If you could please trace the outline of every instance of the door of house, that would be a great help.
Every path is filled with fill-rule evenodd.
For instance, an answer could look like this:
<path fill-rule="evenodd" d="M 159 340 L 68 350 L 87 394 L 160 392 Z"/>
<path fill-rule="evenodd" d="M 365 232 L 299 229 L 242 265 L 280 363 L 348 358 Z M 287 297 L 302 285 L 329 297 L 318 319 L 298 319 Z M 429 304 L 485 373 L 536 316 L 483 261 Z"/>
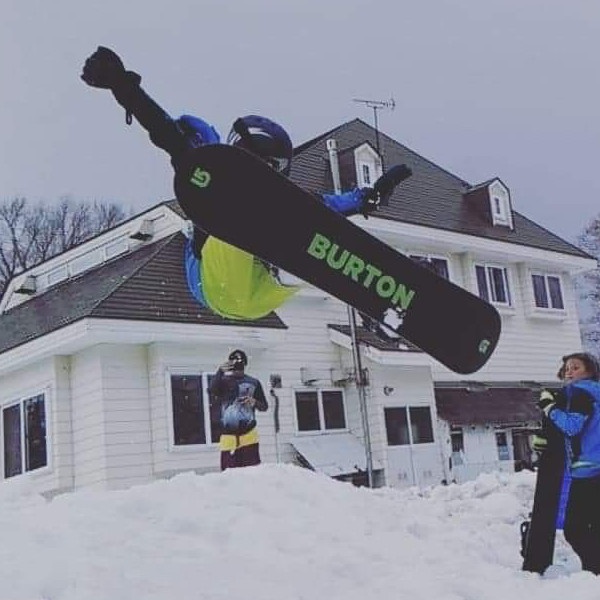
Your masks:
<path fill-rule="evenodd" d="M 444 476 L 439 449 L 434 440 L 430 406 L 394 406 L 384 408 L 387 439 L 387 484 L 393 487 L 425 486 L 439 484 Z"/>

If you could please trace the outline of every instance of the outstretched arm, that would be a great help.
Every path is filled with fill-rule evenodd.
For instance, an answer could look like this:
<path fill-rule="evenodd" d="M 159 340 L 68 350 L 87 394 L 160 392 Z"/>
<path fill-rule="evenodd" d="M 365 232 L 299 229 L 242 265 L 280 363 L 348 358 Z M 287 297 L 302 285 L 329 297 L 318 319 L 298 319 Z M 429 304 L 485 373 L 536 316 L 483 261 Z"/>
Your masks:
<path fill-rule="evenodd" d="M 321 197 L 323 202 L 331 209 L 344 215 L 349 216 L 356 214 L 363 214 L 366 218 L 368 214 L 387 204 L 396 186 L 403 181 L 412 175 L 412 171 L 405 165 L 396 165 L 390 169 L 376 181 L 373 188 L 356 188 L 352 191 L 339 194 L 322 194 Z"/>
<path fill-rule="evenodd" d="M 84 82 L 93 87 L 111 90 L 118 103 L 126 109 L 126 121 L 130 124 L 132 115 L 147 130 L 153 143 L 174 157 L 178 155 L 187 148 L 185 135 L 168 113 L 157 104 L 140 86 L 141 78 L 136 72 L 126 70 L 120 57 L 114 52 L 108 48 L 101 46 L 86 60 L 81 77 Z"/>

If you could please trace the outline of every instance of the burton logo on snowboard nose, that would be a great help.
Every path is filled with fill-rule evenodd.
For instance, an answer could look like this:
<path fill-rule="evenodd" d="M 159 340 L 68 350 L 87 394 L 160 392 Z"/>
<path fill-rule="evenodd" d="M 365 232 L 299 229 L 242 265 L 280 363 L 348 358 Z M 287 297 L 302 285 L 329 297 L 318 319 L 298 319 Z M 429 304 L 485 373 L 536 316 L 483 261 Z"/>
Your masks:
<path fill-rule="evenodd" d="M 194 171 L 190 180 L 192 184 L 193 184 L 200 188 L 205 188 L 209 185 L 211 180 L 211 176 L 209 172 L 203 170 L 198 166 Z"/>

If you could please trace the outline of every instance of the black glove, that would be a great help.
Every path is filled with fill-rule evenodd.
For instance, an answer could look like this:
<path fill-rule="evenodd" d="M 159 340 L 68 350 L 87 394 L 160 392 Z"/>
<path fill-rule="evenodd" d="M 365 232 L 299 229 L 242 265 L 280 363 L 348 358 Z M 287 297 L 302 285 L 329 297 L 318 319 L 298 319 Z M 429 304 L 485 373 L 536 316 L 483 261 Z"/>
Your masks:
<path fill-rule="evenodd" d="M 551 411 L 556 405 L 556 400 L 554 396 L 551 392 L 547 390 L 543 390 L 537 403 L 537 405 L 545 414 L 548 417 Z"/>
<path fill-rule="evenodd" d="M 97 50 L 86 60 L 81 77 L 84 82 L 91 86 L 115 91 L 127 84 L 139 85 L 141 78 L 138 74 L 131 71 L 126 71 L 120 57 L 114 52 L 108 48 L 99 46 Z"/>
<path fill-rule="evenodd" d="M 412 175 L 412 170 L 405 165 L 396 165 L 390 169 L 375 182 L 373 188 L 365 188 L 365 197 L 361 208 L 361 212 L 365 218 L 373 211 L 387 204 L 396 186 L 404 180 Z"/>

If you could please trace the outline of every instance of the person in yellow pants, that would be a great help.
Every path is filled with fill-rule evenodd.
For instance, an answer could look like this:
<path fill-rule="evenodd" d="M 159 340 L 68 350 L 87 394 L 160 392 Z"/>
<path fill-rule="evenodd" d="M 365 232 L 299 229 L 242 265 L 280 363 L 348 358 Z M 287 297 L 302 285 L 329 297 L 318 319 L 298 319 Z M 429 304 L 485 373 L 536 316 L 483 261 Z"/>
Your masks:
<path fill-rule="evenodd" d="M 212 379 L 210 389 L 211 399 L 220 404 L 221 426 L 222 430 L 219 443 L 221 454 L 221 469 L 249 466 L 260 464 L 259 441 L 255 415 L 255 410 L 264 411 L 268 410 L 268 404 L 261 384 L 259 380 L 246 374 L 245 369 L 248 362 L 247 356 L 244 351 L 237 349 L 230 353 L 227 362 L 220 366 Z"/>

